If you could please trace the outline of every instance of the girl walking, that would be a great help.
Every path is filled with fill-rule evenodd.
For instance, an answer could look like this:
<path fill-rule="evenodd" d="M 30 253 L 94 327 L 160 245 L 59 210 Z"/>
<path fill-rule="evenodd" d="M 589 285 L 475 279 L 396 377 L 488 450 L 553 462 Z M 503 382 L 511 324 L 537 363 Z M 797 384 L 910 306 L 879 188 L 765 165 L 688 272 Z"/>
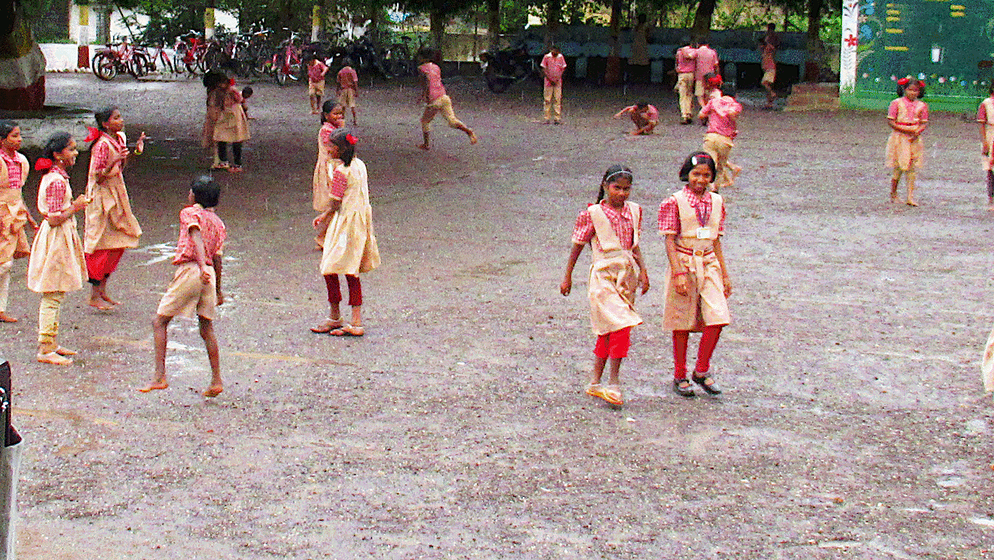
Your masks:
<path fill-rule="evenodd" d="M 322 212 L 328 209 L 331 202 L 329 171 L 329 165 L 332 161 L 328 153 L 331 147 L 331 135 L 338 129 L 344 126 L 345 113 L 343 104 L 328 99 L 323 104 L 321 110 L 321 119 L 322 125 L 319 131 L 317 145 L 317 160 L 313 175 L 313 209 L 318 212 Z M 322 248 L 326 229 L 319 229 L 315 238 L 318 250 Z M 341 162 L 336 161 L 331 170 Z"/>
<path fill-rule="evenodd" d="M 9 296 L 10 275 L 14 259 L 27 257 L 31 252 L 24 227 L 29 224 L 37 231 L 38 225 L 28 211 L 23 201 L 22 188 L 29 171 L 29 164 L 27 158 L 19 152 L 22 140 L 19 126 L 14 121 L 0 120 L 0 322 L 7 323 L 17 322 L 16 318 L 6 314 Z"/>
<path fill-rule="evenodd" d="M 250 138 L 247 115 L 245 111 L 243 95 L 235 88 L 234 80 L 228 80 L 227 84 L 223 83 L 215 89 L 210 100 L 212 110 L 216 112 L 217 117 L 213 130 L 213 139 L 216 143 L 219 162 L 219 166 L 233 173 L 238 173 L 242 171 L 242 143 Z M 231 144 L 232 159 L 229 164 L 227 148 Z"/>
<path fill-rule="evenodd" d="M 584 246 L 589 243 L 593 252 L 588 291 L 591 309 L 591 325 L 597 340 L 594 350 L 595 360 L 590 380 L 585 391 L 588 395 L 600 398 L 613 405 L 620 406 L 624 402 L 619 379 L 620 364 L 629 351 L 631 327 L 643 323 L 633 306 L 638 286 L 644 294 L 650 289 L 649 279 L 639 246 L 642 212 L 640 205 L 628 201 L 634 176 L 629 168 L 615 164 L 607 170 L 602 179 L 596 203 L 580 213 L 575 224 L 572 240 L 573 244 L 560 290 L 567 297 L 572 290 L 572 272 Z M 609 383 L 601 385 L 604 367 L 610 360 Z"/>
<path fill-rule="evenodd" d="M 700 151 L 689 155 L 680 171 L 680 180 L 688 182 L 683 190 L 675 193 L 660 205 L 658 217 L 659 233 L 664 235 L 669 266 L 663 328 L 673 332 L 674 375 L 674 392 L 685 397 L 694 397 L 694 391 L 687 378 L 686 356 L 690 331 L 703 332 L 692 379 L 707 393 L 715 395 L 722 393 L 709 373 L 711 358 L 722 329 L 730 320 L 727 301 L 732 289 L 719 238 L 724 234 L 725 211 L 721 196 L 708 190 L 715 173 L 717 164 L 708 153 Z"/>
<path fill-rule="evenodd" d="M 123 170 L 131 153 L 127 147 L 123 116 L 115 106 L 96 112 L 97 129 L 92 129 L 86 141 L 92 141 L 86 196 L 89 202 L 86 206 L 84 228 L 84 249 L 91 292 L 88 304 L 100 310 L 108 310 L 120 303 L 108 296 L 107 289 L 108 278 L 116 269 L 125 249 L 137 247 L 142 230 L 132 210 L 127 189 L 123 177 Z M 144 147 L 145 134 L 141 133 L 133 153 L 140 156 Z"/>
<path fill-rule="evenodd" d="M 43 221 L 32 245 L 28 268 L 27 281 L 29 290 L 42 294 L 39 312 L 38 362 L 69 366 L 74 362 L 68 357 L 76 353 L 57 344 L 60 319 L 60 309 L 66 292 L 81 289 L 87 273 L 83 255 L 83 247 L 76 229 L 75 214 L 87 206 L 86 196 L 81 195 L 73 201 L 69 180 L 68 169 L 74 165 L 78 153 L 75 140 L 67 133 L 57 133 L 48 140 L 41 157 L 36 164 L 36 170 L 47 171 L 40 183 L 37 203 Z"/>
<path fill-rule="evenodd" d="M 329 319 L 310 329 L 316 333 L 328 333 L 334 336 L 364 336 L 361 309 L 363 299 L 359 274 L 373 270 L 381 263 L 372 222 L 372 214 L 369 198 L 366 165 L 354 155 L 358 139 L 346 129 L 339 129 L 330 135 L 329 158 L 336 164 L 331 173 L 330 205 L 313 220 L 313 225 L 316 230 L 326 229 L 320 270 L 325 279 L 330 307 Z M 338 274 L 345 274 L 349 291 L 349 304 L 352 308 L 351 323 L 342 323 L 340 312 L 341 294 Z"/>
<path fill-rule="evenodd" d="M 914 197 L 916 174 L 923 161 L 923 144 L 920 136 L 928 126 L 928 106 L 921 99 L 926 91 L 924 82 L 905 77 L 898 81 L 897 91 L 898 97 L 890 103 L 887 116 L 889 126 L 893 131 L 886 146 L 886 165 L 893 169 L 891 184 L 891 202 L 900 202 L 897 192 L 899 182 L 902 174 L 906 176 L 907 190 L 906 204 L 910 206 L 918 206 Z"/>

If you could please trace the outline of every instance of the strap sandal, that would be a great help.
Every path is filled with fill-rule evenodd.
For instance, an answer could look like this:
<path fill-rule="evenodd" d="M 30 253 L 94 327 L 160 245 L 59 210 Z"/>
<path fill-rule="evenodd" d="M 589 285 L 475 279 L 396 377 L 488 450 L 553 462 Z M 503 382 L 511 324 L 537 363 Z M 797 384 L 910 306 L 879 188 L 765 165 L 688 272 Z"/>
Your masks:
<path fill-rule="evenodd" d="M 72 365 L 74 362 L 70 359 L 62 356 L 53 351 L 43 353 L 39 352 L 36 357 L 37 361 L 41 363 L 46 363 L 55 365 L 66 366 Z"/>
<path fill-rule="evenodd" d="M 58 355 L 63 356 L 72 356 L 77 354 L 77 352 L 60 346 L 58 346 L 55 351 Z"/>
<path fill-rule="evenodd" d="M 598 398 L 603 398 L 602 391 L 602 386 L 598 383 L 591 383 L 586 386 L 585 393 L 587 395 Z"/>
<path fill-rule="evenodd" d="M 695 396 L 695 394 L 691 384 L 686 378 L 682 379 L 674 379 L 673 386 L 674 392 L 680 396 L 689 398 Z"/>
<path fill-rule="evenodd" d="M 324 334 L 336 329 L 340 329 L 343 325 L 342 320 L 336 320 L 328 319 L 314 327 L 310 328 L 311 332 L 320 334 Z"/>
<path fill-rule="evenodd" d="M 721 389 L 716 384 L 713 378 L 707 375 L 702 377 L 692 376 L 693 381 L 706 391 L 709 395 L 718 395 L 722 393 Z"/>
<path fill-rule="evenodd" d="M 611 405 L 620 406 L 624 404 L 623 396 L 619 386 L 617 385 L 609 385 L 602 388 L 600 397 Z"/>

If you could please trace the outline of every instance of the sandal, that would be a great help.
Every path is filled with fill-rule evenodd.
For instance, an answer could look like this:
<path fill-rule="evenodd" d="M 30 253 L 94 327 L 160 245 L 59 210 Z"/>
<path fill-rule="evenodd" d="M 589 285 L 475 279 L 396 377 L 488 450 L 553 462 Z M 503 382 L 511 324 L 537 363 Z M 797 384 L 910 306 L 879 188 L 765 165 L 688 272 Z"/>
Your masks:
<path fill-rule="evenodd" d="M 334 329 L 329 332 L 330 336 L 351 337 L 362 337 L 364 334 L 364 328 L 360 326 L 354 326 L 350 324 L 346 324 Z"/>
<path fill-rule="evenodd" d="M 60 346 L 58 346 L 55 351 L 55 353 L 61 356 L 72 356 L 77 354 L 77 352 Z"/>
<path fill-rule="evenodd" d="M 710 376 L 705 374 L 703 377 L 692 376 L 693 381 L 704 389 L 709 395 L 718 395 L 723 392 L 717 386 L 714 380 Z"/>
<path fill-rule="evenodd" d="M 674 379 L 673 385 L 673 389 L 675 393 L 683 397 L 688 397 L 686 398 L 694 397 L 695 395 L 694 391 L 689 381 L 685 378 L 681 379 Z"/>
<path fill-rule="evenodd" d="M 46 363 L 55 365 L 66 366 L 72 365 L 74 362 L 70 359 L 62 356 L 53 351 L 45 353 L 39 352 L 36 357 L 37 361 L 41 363 Z"/>
<path fill-rule="evenodd" d="M 7 323 L 13 323 L 18 322 L 18 319 L 10 316 L 5 313 L 6 312 L 0 311 L 0 322 Z"/>
<path fill-rule="evenodd" d="M 601 390 L 601 398 L 610 404 L 617 406 L 621 406 L 624 402 L 622 393 L 618 385 L 608 385 Z"/>
<path fill-rule="evenodd" d="M 599 383 L 589 383 L 585 390 L 585 394 L 594 397 L 599 398 L 603 398 L 602 387 Z"/>
<path fill-rule="evenodd" d="M 328 333 L 333 330 L 342 328 L 343 324 L 341 320 L 337 320 L 327 319 L 318 325 L 310 328 L 311 332 L 315 333 L 322 334 Z"/>

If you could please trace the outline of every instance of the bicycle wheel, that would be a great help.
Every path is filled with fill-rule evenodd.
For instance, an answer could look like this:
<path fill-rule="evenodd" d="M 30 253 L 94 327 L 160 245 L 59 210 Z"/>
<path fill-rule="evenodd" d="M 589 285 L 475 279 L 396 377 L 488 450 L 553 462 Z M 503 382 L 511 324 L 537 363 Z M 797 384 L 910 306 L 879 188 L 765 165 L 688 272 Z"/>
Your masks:
<path fill-rule="evenodd" d="M 204 72 L 218 69 L 226 62 L 227 56 L 217 48 L 212 48 L 205 53 L 202 62 L 202 68 Z"/>
<path fill-rule="evenodd" d="M 176 72 L 172 61 L 161 49 L 157 58 L 162 64 L 162 70 L 171 74 Z"/>
<path fill-rule="evenodd" d="M 140 53 L 133 53 L 131 60 L 128 63 L 128 73 L 132 75 L 133 77 L 138 78 L 142 77 L 148 74 L 149 59 L 144 54 Z"/>
<path fill-rule="evenodd" d="M 92 71 L 99 79 L 107 81 L 112 80 L 118 73 L 114 59 L 108 52 L 99 52 L 94 57 L 92 63 Z"/>

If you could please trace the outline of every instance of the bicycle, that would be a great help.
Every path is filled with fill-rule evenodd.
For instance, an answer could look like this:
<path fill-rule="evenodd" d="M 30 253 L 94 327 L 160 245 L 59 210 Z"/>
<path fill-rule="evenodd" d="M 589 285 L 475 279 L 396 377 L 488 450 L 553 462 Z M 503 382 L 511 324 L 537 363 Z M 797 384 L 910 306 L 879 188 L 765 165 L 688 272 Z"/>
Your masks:
<path fill-rule="evenodd" d="M 292 31 L 289 38 L 282 43 L 272 58 L 272 71 L 274 72 L 276 81 L 280 86 L 286 86 L 292 81 L 296 82 L 302 79 L 305 69 L 301 57 L 302 53 L 301 48 L 296 45 L 298 34 Z"/>
<path fill-rule="evenodd" d="M 134 47 L 136 56 L 140 56 L 145 58 L 146 73 L 159 72 L 160 65 L 164 71 L 171 73 L 175 73 L 172 61 L 160 43 L 154 47 L 148 47 L 141 45 Z M 155 49 L 154 55 L 148 50 L 151 48 Z"/>
<path fill-rule="evenodd" d="M 209 46 L 208 42 L 203 40 L 200 33 L 196 31 L 191 31 L 188 33 L 177 37 L 174 49 L 174 66 L 178 72 L 180 68 L 185 68 L 187 72 L 193 75 L 199 72 L 204 72 L 204 57 Z"/>
<path fill-rule="evenodd" d="M 105 81 L 109 81 L 115 78 L 119 73 L 124 72 L 129 74 L 136 78 L 142 77 L 148 73 L 148 55 L 139 52 L 126 41 L 117 45 L 107 44 L 105 49 L 98 51 L 94 56 L 91 63 L 91 68 L 96 77 Z"/>

